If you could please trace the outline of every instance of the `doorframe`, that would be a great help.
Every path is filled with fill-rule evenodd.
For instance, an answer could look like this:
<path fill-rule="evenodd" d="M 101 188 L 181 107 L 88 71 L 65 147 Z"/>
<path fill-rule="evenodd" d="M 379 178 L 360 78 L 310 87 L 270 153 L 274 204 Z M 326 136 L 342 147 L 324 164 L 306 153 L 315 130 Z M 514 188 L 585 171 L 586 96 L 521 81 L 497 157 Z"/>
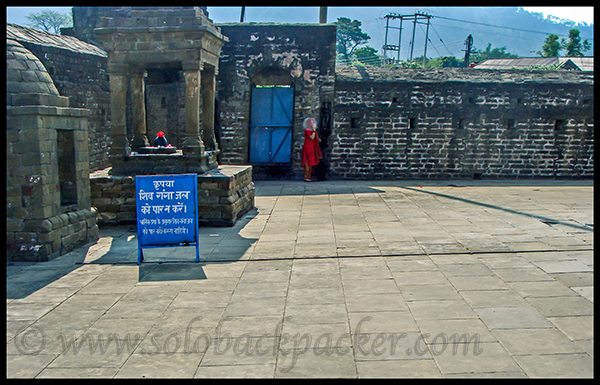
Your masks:
<path fill-rule="evenodd" d="M 294 120 L 296 89 L 292 79 L 288 84 L 257 84 L 253 81 L 250 86 L 248 129 L 248 151 L 247 155 L 248 163 L 258 166 L 275 166 L 279 165 L 286 166 L 291 166 L 293 162 L 294 134 Z M 256 162 L 254 163 L 250 162 L 251 150 L 252 127 L 251 123 L 252 119 L 252 109 L 254 94 L 254 89 L 261 86 L 266 87 L 272 86 L 273 87 L 290 87 L 292 90 L 291 117 L 291 125 L 289 126 L 290 144 L 290 158 L 289 162 L 280 163 L 266 162 Z M 279 146 L 277 152 L 278 152 L 281 146 Z"/>

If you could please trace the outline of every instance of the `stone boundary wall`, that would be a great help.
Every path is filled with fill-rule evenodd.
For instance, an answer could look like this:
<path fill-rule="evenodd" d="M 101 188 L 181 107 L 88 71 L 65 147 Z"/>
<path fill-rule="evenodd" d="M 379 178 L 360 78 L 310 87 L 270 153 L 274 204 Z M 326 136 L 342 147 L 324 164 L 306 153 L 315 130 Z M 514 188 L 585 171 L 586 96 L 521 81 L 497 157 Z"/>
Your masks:
<path fill-rule="evenodd" d="M 216 169 L 198 175 L 198 218 L 201 226 L 233 226 L 238 219 L 254 207 L 254 195 L 255 189 L 252 180 L 252 166 L 220 166 Z M 135 176 L 115 176 L 109 175 L 109 168 L 90 174 L 91 195 L 92 205 L 98 212 L 98 224 L 136 223 Z"/>
<path fill-rule="evenodd" d="M 455 178 L 489 177 L 494 178 L 568 177 L 593 178 L 593 74 L 562 71 L 504 71 L 448 69 L 438 70 L 365 68 L 338 70 L 334 108 L 334 126 L 330 144 L 330 176 L 341 179 Z"/>

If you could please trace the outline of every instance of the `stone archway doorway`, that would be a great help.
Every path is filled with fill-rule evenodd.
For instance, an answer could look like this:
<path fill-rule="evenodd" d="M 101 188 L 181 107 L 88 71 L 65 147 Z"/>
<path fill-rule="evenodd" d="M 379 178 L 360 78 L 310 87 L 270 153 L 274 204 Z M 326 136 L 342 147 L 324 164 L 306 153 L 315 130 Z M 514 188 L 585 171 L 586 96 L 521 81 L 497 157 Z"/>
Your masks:
<path fill-rule="evenodd" d="M 282 69 L 270 67 L 257 74 L 253 79 L 251 84 L 250 115 L 250 134 L 249 157 L 250 163 L 258 165 L 292 165 L 292 141 L 294 109 L 294 85 L 292 77 Z"/>

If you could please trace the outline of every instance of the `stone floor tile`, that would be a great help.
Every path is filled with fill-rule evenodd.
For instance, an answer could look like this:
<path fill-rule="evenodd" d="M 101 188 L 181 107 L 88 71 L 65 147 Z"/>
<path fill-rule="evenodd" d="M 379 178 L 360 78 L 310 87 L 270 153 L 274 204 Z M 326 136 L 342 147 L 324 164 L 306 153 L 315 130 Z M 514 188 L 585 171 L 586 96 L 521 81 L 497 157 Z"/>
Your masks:
<path fill-rule="evenodd" d="M 593 303 L 586 299 L 580 296 L 569 296 L 565 297 L 542 297 L 538 298 L 530 297 L 525 299 L 528 302 L 546 317 L 565 316 L 578 316 L 593 315 L 594 311 Z"/>
<path fill-rule="evenodd" d="M 169 307 L 176 308 L 225 308 L 232 295 L 231 292 L 226 291 L 218 292 L 203 292 L 181 291 L 170 304 Z"/>
<path fill-rule="evenodd" d="M 274 378 L 275 363 L 270 363 L 268 364 L 258 364 L 254 365 L 250 364 L 242 365 L 223 365 L 209 366 L 201 365 L 197 370 L 194 378 Z"/>
<path fill-rule="evenodd" d="M 543 270 L 548 273 L 567 273 L 586 272 L 590 272 L 594 269 L 576 260 L 560 260 L 558 261 L 538 261 L 532 262 Z"/>
<path fill-rule="evenodd" d="M 414 257 L 386 257 L 385 259 L 387 264 L 389 268 L 392 273 L 396 272 L 431 271 L 437 271 L 438 267 L 427 257 L 422 256 L 418 258 Z"/>
<path fill-rule="evenodd" d="M 113 378 L 116 374 L 120 368 L 50 368 L 46 367 L 36 378 L 43 378 L 41 379 L 50 378 Z"/>
<path fill-rule="evenodd" d="M 591 302 L 593 303 L 594 301 L 594 290 L 593 286 L 586 286 L 582 287 L 571 287 L 571 289 L 583 297 L 587 299 Z"/>
<path fill-rule="evenodd" d="M 311 304 L 300 304 L 288 303 L 285 307 L 285 319 L 286 323 L 291 320 L 292 323 L 317 324 L 340 323 L 347 322 L 348 319 L 346 309 L 343 303 L 319 304 L 321 303 Z"/>
<path fill-rule="evenodd" d="M 379 293 L 401 293 L 397 286 L 395 280 L 391 279 L 364 279 L 362 280 L 343 280 L 343 287 L 345 295 L 381 294 Z"/>
<path fill-rule="evenodd" d="M 442 272 L 438 271 L 413 271 L 409 272 L 395 272 L 392 274 L 398 285 L 430 285 L 447 284 L 448 280 Z"/>
<path fill-rule="evenodd" d="M 353 335 L 353 347 L 356 362 L 365 361 L 398 360 L 415 360 L 430 359 L 431 355 L 422 335 L 418 332 L 403 332 L 401 333 L 389 333 L 363 334 Z"/>
<path fill-rule="evenodd" d="M 503 347 L 499 342 L 486 342 L 478 344 L 470 344 L 466 350 L 464 344 L 435 344 L 430 347 L 434 359 L 440 368 L 444 376 L 452 374 L 488 373 L 519 372 L 521 371 L 520 367 Z"/>
<path fill-rule="evenodd" d="M 593 287 L 594 281 L 594 272 L 583 272 L 581 273 L 556 273 L 549 275 L 569 287 Z"/>
<path fill-rule="evenodd" d="M 347 314 L 349 317 L 351 333 L 356 334 L 398 333 L 406 333 L 417 332 L 418 329 L 413 318 L 410 313 L 405 311 L 390 312 L 376 311 L 378 312 L 352 313 Z"/>
<path fill-rule="evenodd" d="M 376 266 L 372 267 L 368 266 L 354 267 L 343 267 L 339 270 L 344 280 L 350 280 L 381 279 L 391 279 L 392 275 L 386 265 L 381 266 Z"/>
<path fill-rule="evenodd" d="M 407 301 L 420 301 L 443 300 L 458 300 L 462 298 L 453 286 L 449 284 L 443 284 L 441 285 L 411 285 L 401 286 L 401 293 Z"/>
<path fill-rule="evenodd" d="M 438 300 L 416 301 L 407 302 L 415 320 L 428 319 L 435 319 L 439 320 L 450 319 L 454 319 L 477 318 L 477 315 L 465 300 Z"/>
<path fill-rule="evenodd" d="M 42 373 L 49 363 L 50 363 L 56 358 L 57 354 L 20 355 L 22 354 L 16 355 L 6 355 L 6 378 L 32 378 Z"/>
<path fill-rule="evenodd" d="M 511 282 L 522 282 L 545 281 L 552 281 L 554 278 L 542 270 L 536 267 L 531 268 L 503 268 L 493 269 L 494 274 L 501 278 L 504 281 L 508 283 Z"/>
<path fill-rule="evenodd" d="M 512 356 L 513 355 L 559 354 L 574 353 L 583 353 L 579 346 L 572 340 L 559 330 L 555 328 L 546 328 L 542 329 L 495 329 L 493 333 Z"/>
<path fill-rule="evenodd" d="M 521 296 L 512 290 L 462 290 L 460 293 L 473 308 L 485 308 L 508 307 L 519 307 L 527 305 L 527 304 Z"/>
<path fill-rule="evenodd" d="M 279 315 L 283 314 L 286 300 L 285 296 L 271 297 L 249 297 L 251 298 L 245 297 L 233 298 L 227 305 L 223 314 L 226 316 L 274 315 Z"/>
<path fill-rule="evenodd" d="M 524 307 L 509 307 L 483 308 L 474 309 L 484 323 L 491 329 L 505 329 L 542 328 L 553 327 L 552 323 L 546 319 L 543 315 L 534 308 L 529 306 Z"/>
<path fill-rule="evenodd" d="M 193 378 L 200 361 L 202 357 L 196 354 L 174 353 L 169 354 L 132 354 L 119 370 L 114 378 Z"/>
<path fill-rule="evenodd" d="M 221 338 L 211 340 L 211 344 L 204 354 L 198 370 L 201 373 L 203 367 L 218 366 L 243 365 L 275 365 L 277 358 L 277 354 L 280 344 L 279 337 L 267 334 L 259 337 L 252 337 L 247 335 L 231 336 L 226 335 Z"/>
<path fill-rule="evenodd" d="M 443 273 L 448 276 L 474 276 L 489 275 L 493 275 L 493 272 L 484 264 L 480 262 L 475 263 L 459 264 L 444 264 L 439 266 Z"/>
<path fill-rule="evenodd" d="M 290 287 L 287 294 L 288 303 L 299 304 L 314 304 L 317 298 L 320 304 L 340 303 L 343 302 L 343 293 L 341 289 L 333 289 L 325 290 L 319 287 L 299 288 Z"/>
<path fill-rule="evenodd" d="M 284 319 L 282 333 L 282 344 L 287 337 L 293 340 L 297 338 L 307 338 L 311 342 L 311 346 L 318 347 L 321 345 L 325 346 L 331 342 L 338 342 L 348 347 L 350 343 L 348 320 L 340 320 L 336 323 L 324 323 L 319 320 L 311 320 L 310 314 L 304 316 L 286 316 Z M 292 347 L 293 343 L 288 345 Z"/>
<path fill-rule="evenodd" d="M 527 355 L 513 356 L 514 360 L 520 365 L 529 377 L 534 378 L 593 378 L 594 374 L 593 367 L 593 358 L 582 352 L 581 354 L 561 354 L 539 355 Z"/>
<path fill-rule="evenodd" d="M 246 335 L 259 337 L 265 335 L 272 336 L 276 336 L 281 332 L 281 328 L 283 321 L 282 315 L 257 315 L 239 316 L 224 316 L 219 324 L 215 333 L 215 338 L 224 338 L 223 336 L 237 337 L 242 335 Z"/>
<path fill-rule="evenodd" d="M 54 303 L 34 303 L 22 302 L 18 303 L 12 302 L 6 305 L 6 309 L 7 321 L 19 321 L 36 320 L 40 318 L 52 310 L 52 309 L 58 305 Z"/>
<path fill-rule="evenodd" d="M 378 311 L 401 311 L 408 310 L 407 304 L 403 296 L 399 293 L 386 293 L 353 295 L 346 293 L 345 297 L 347 309 L 350 313 L 354 312 L 358 313 Z"/>
<path fill-rule="evenodd" d="M 436 343 L 445 343 L 443 341 L 463 343 L 496 342 L 497 338 L 493 335 L 485 324 L 480 320 L 476 318 L 468 319 L 425 319 L 417 320 L 418 327 L 423 335 L 423 339 L 429 344 Z"/>
<path fill-rule="evenodd" d="M 451 276 L 447 278 L 453 286 L 459 291 L 470 290 L 477 290 L 483 288 L 490 290 L 507 290 L 511 288 L 503 281 L 499 278 L 495 276 L 487 275 L 483 275 L 481 276 Z"/>
<path fill-rule="evenodd" d="M 434 360 L 432 359 L 415 359 L 413 360 L 379 360 L 357 361 L 358 378 L 440 378 L 442 376 Z"/>
<path fill-rule="evenodd" d="M 524 298 L 533 297 L 552 297 L 573 296 L 577 296 L 577 293 L 567 287 L 558 281 L 543 281 L 539 282 L 514 282 L 509 284 L 511 288 Z"/>
<path fill-rule="evenodd" d="M 333 350 L 312 348 L 305 349 L 300 342 L 301 348 L 295 349 L 287 349 L 279 352 L 275 374 L 276 378 L 290 377 L 297 378 L 303 377 L 330 378 L 356 378 L 357 374 L 355 362 L 351 347 L 345 347 L 341 349 L 331 349 Z"/>

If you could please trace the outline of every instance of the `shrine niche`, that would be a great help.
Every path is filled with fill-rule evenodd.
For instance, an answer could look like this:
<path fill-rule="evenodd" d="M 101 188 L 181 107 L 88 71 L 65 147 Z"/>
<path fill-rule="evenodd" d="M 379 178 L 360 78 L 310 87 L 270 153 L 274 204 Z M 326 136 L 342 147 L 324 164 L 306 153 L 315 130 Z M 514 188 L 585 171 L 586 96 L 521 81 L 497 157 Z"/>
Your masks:
<path fill-rule="evenodd" d="M 108 55 L 108 66 L 111 101 L 111 126 L 112 142 L 110 157 L 113 175 L 124 175 L 191 172 L 202 173 L 217 167 L 217 157 L 219 150 L 214 134 L 215 82 L 221 49 L 228 40 L 206 15 L 205 10 L 199 7 L 114 7 L 101 18 L 99 27 L 94 30 Z M 156 133 L 147 131 L 146 100 L 146 80 L 150 74 L 152 79 L 162 78 L 164 82 L 170 82 L 180 76 L 184 84 L 183 103 L 185 110 L 183 128 L 163 127 L 156 129 L 169 134 L 176 131 L 182 133 L 183 139 L 176 149 L 152 149 L 152 142 Z M 128 120 L 132 125 L 131 133 L 127 129 Z"/>
<path fill-rule="evenodd" d="M 69 107 L 69 97 L 61 96 L 47 70 L 37 57 L 15 40 L 7 39 L 7 85 L 6 89 L 7 113 L 6 137 L 7 141 L 7 260 L 48 261 L 98 239 L 97 213 L 95 208 L 91 207 L 89 173 L 88 128 L 89 110 Z"/>

